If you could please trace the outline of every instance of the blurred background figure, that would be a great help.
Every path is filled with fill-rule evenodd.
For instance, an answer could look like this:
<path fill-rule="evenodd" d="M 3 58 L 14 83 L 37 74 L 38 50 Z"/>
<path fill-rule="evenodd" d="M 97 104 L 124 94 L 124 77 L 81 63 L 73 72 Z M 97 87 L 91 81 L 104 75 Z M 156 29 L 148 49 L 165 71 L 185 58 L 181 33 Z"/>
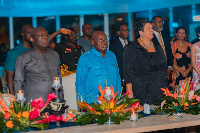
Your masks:
<path fill-rule="evenodd" d="M 196 27 L 195 30 L 195 31 L 197 38 L 190 42 L 193 44 L 194 44 L 200 41 L 200 25 Z"/>
<path fill-rule="evenodd" d="M 78 39 L 77 43 L 84 48 L 86 52 L 90 50 L 92 47 L 91 38 L 92 40 L 92 34 L 93 30 L 91 24 L 86 23 L 86 25 L 85 23 L 82 27 L 83 36 L 82 36 Z"/>
<path fill-rule="evenodd" d="M 175 40 L 174 44 L 172 46 L 172 51 L 174 58 L 174 64 L 173 66 L 174 72 L 176 79 L 175 85 L 179 85 L 179 82 L 185 80 L 186 77 L 188 77 L 192 76 L 192 72 L 191 71 L 192 67 L 191 62 L 191 49 L 192 44 L 188 42 L 188 33 L 186 28 L 182 26 L 176 29 Z"/>
<path fill-rule="evenodd" d="M 142 106 L 145 103 L 149 104 L 153 104 L 162 97 L 163 97 L 162 93 L 163 92 L 159 89 L 168 86 L 167 80 L 167 76 L 166 72 L 167 68 L 167 63 L 165 55 L 163 54 L 163 50 L 161 46 L 158 42 L 152 42 L 153 34 L 152 26 L 150 21 L 145 19 L 137 22 L 135 28 L 136 37 L 135 41 L 133 45 L 129 44 L 125 46 L 124 51 L 124 66 L 123 64 L 124 70 L 124 80 L 126 84 L 126 90 L 130 93 L 127 97 L 134 97 L 139 99 L 141 100 L 140 102 Z"/>
<path fill-rule="evenodd" d="M 197 42 L 192 45 L 191 52 L 191 60 L 193 68 L 193 78 L 194 86 L 194 90 L 200 89 L 200 41 L 198 42 Z"/>
<path fill-rule="evenodd" d="M 154 16 L 151 21 L 153 29 L 154 35 L 153 40 L 152 38 L 153 43 L 159 43 L 163 50 L 163 54 L 164 54 L 167 61 L 167 69 L 166 74 L 167 72 L 168 83 L 171 83 L 172 82 L 171 78 L 171 74 L 173 67 L 173 58 L 170 42 L 170 40 L 168 36 L 162 33 L 163 29 L 163 23 L 164 23 L 162 18 L 159 16 Z"/>
<path fill-rule="evenodd" d="M 4 66 L 5 65 L 6 57 L 7 57 L 6 44 L 4 43 L 3 42 L 0 46 L 0 66 Z"/>
<path fill-rule="evenodd" d="M 27 24 L 22 27 L 21 37 L 22 35 L 22 42 L 9 51 L 8 54 L 5 64 L 6 76 L 7 85 L 9 90 L 10 94 L 14 95 L 14 82 L 13 82 L 15 74 L 15 68 L 16 60 L 18 56 L 32 47 L 32 42 L 30 40 L 31 36 L 30 35 L 31 30 L 34 28 L 32 25 Z"/>
<path fill-rule="evenodd" d="M 122 81 L 122 84 L 123 88 L 122 93 L 125 93 L 126 91 L 124 80 L 123 73 L 123 60 L 124 46 L 133 42 L 128 41 L 129 31 L 128 26 L 125 24 L 121 24 L 117 26 L 117 32 L 119 36 L 117 39 L 112 42 L 111 43 L 109 47 L 109 50 L 113 52 L 115 55 L 118 63 L 120 76 Z"/>

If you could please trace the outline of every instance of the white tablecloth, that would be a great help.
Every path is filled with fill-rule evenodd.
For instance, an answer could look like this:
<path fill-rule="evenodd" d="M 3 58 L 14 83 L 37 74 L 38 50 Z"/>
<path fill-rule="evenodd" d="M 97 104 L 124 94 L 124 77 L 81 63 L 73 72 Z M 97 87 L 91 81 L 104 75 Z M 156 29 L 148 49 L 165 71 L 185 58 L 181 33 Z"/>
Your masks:
<path fill-rule="evenodd" d="M 72 73 L 74 74 L 70 74 L 69 76 L 62 77 L 62 83 L 64 91 L 64 99 L 66 100 L 66 104 L 69 105 L 69 109 L 72 109 L 78 111 L 78 107 L 76 99 L 76 92 L 75 83 L 76 77 L 76 73 Z"/>

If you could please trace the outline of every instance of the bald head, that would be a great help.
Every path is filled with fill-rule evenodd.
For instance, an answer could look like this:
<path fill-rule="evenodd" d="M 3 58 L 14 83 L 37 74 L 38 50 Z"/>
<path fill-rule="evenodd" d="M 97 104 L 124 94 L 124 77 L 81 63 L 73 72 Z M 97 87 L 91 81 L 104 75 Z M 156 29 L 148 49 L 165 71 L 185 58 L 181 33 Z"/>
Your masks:
<path fill-rule="evenodd" d="M 100 31 L 95 31 L 92 35 L 92 40 L 94 40 L 98 39 L 98 36 L 101 35 L 105 35 L 106 36 L 104 32 Z"/>
<path fill-rule="evenodd" d="M 31 39 L 30 39 L 33 44 L 33 48 L 37 51 L 41 53 L 46 52 L 47 47 L 49 46 L 49 42 L 47 41 L 49 41 L 49 37 L 48 33 L 45 28 L 41 27 L 38 27 L 34 28 L 31 32 Z"/>
<path fill-rule="evenodd" d="M 100 31 L 95 31 L 92 35 L 92 41 L 91 42 L 95 49 L 102 54 L 102 58 L 103 56 L 104 58 L 105 52 L 107 49 L 107 41 L 106 34 L 104 32 Z"/>
<path fill-rule="evenodd" d="M 41 27 L 38 27 L 34 28 L 31 32 L 31 36 L 36 35 L 38 35 L 38 33 L 43 32 L 47 32 L 45 28 Z"/>
<path fill-rule="evenodd" d="M 23 26 L 22 29 L 22 33 L 21 33 L 23 40 L 22 44 L 23 44 L 26 48 L 25 43 L 31 43 L 30 39 L 31 35 L 30 37 L 30 32 L 33 31 L 31 30 L 35 28 L 31 25 L 29 24 L 27 24 Z"/>

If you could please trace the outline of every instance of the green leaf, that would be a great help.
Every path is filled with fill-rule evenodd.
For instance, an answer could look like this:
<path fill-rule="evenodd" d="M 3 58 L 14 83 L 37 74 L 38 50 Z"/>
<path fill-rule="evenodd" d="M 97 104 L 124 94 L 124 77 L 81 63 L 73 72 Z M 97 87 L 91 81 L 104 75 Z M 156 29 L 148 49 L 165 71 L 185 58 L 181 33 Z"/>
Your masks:
<path fill-rule="evenodd" d="M 23 103 L 20 99 L 20 109 L 22 113 L 24 110 L 24 101 Z"/>
<path fill-rule="evenodd" d="M 13 102 L 14 111 L 17 115 L 20 111 L 20 108 L 18 103 L 15 101 L 16 102 Z"/>
<path fill-rule="evenodd" d="M 31 107 L 30 103 L 27 103 L 24 108 L 24 111 L 30 111 Z"/>
<path fill-rule="evenodd" d="M 41 123 L 39 124 L 30 124 L 30 127 L 34 127 L 39 129 L 44 130 L 50 127 L 45 123 Z"/>
<path fill-rule="evenodd" d="M 98 118 L 98 125 L 102 125 L 106 122 L 108 121 L 108 117 L 104 115 L 99 115 Z"/>
<path fill-rule="evenodd" d="M 113 116 L 112 119 L 113 117 L 113 122 L 118 125 L 119 123 L 120 125 L 120 118 L 117 116 Z"/>

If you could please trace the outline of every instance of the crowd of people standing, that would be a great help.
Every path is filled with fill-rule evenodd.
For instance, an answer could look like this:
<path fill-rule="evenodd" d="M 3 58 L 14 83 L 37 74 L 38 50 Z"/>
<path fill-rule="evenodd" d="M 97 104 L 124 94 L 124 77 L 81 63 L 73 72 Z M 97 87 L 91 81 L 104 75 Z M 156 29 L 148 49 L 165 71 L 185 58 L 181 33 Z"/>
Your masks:
<path fill-rule="evenodd" d="M 77 33 L 75 28 L 62 28 L 50 35 L 48 33 L 44 28 L 40 27 L 35 28 L 31 25 L 24 25 L 21 34 L 23 39 L 22 42 L 13 49 L 8 52 L 7 58 L 5 63 L 5 67 L 7 78 L 7 85 L 11 94 L 15 95 L 20 88 L 25 91 L 25 97 L 29 100 L 38 97 L 46 98 L 45 96 L 52 91 L 51 86 L 53 83 L 53 77 L 57 76 L 60 77 L 60 65 L 64 64 L 68 66 L 68 70 L 72 71 L 76 70 L 76 86 L 77 100 L 80 94 L 89 104 L 94 102 L 100 94 L 98 90 L 99 83 L 102 87 L 113 86 L 115 91 L 119 93 L 129 92 L 129 97 L 135 97 L 140 99 L 141 104 L 147 103 L 149 104 L 153 104 L 163 96 L 160 88 L 171 87 L 173 92 L 173 88 L 178 85 L 187 77 L 193 76 L 194 88 L 199 90 L 200 84 L 200 25 L 195 30 L 198 38 L 190 43 L 188 39 L 188 33 L 186 28 L 182 26 L 177 28 L 174 38 L 170 43 L 170 37 L 162 33 L 163 29 L 163 19 L 159 16 L 154 16 L 151 21 L 144 19 L 138 21 L 135 25 L 135 37 L 134 41 L 128 41 L 129 30 L 127 24 L 122 24 L 118 25 L 117 30 L 118 38 L 110 43 L 109 50 L 108 47 L 108 41 L 105 33 L 101 31 L 93 31 L 91 24 L 84 24 L 82 27 L 83 36 L 77 40 Z M 54 43 L 52 40 L 59 34 L 63 34 L 65 39 L 58 43 Z"/>

